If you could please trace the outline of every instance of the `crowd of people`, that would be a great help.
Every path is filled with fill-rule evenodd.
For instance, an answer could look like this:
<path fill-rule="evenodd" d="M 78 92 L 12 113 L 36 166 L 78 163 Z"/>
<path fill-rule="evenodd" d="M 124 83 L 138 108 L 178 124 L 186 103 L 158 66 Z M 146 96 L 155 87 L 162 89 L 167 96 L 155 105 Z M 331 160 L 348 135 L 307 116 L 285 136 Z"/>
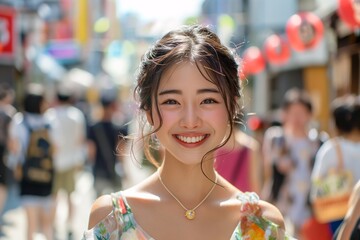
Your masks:
<path fill-rule="evenodd" d="M 356 209 L 356 202 L 359 197 L 354 185 L 360 181 L 360 164 L 358 160 L 360 156 L 360 97 L 353 95 L 340 96 L 332 101 L 330 114 L 334 129 L 328 132 L 320 132 L 312 127 L 314 108 L 311 97 L 306 91 L 295 88 L 291 88 L 285 94 L 281 105 L 280 121 L 265 129 L 261 142 L 249 136 L 239 129 L 240 137 L 235 138 L 234 143 L 219 150 L 215 166 L 218 172 L 243 191 L 257 191 L 261 197 L 277 206 L 284 217 L 287 229 L 298 239 L 349 239 L 349 229 L 360 229 Z M 346 185 L 347 189 L 343 187 L 331 191 L 340 197 L 333 196 L 331 201 L 319 206 L 318 200 L 326 194 L 320 193 L 325 185 L 327 189 L 333 188 L 337 185 Z M 339 237 L 338 233 L 350 221 L 351 227 L 347 229 L 347 237 Z M 333 209 L 337 209 L 333 216 L 328 216 Z M 338 172 L 346 176 L 337 177 Z M 340 158 L 342 162 L 341 167 L 338 163 Z M 353 201 L 349 203 L 351 193 Z M 245 148 L 252 156 L 245 153 Z M 315 236 L 314 232 L 321 233 Z"/>
<path fill-rule="evenodd" d="M 15 92 L 8 84 L 0 84 L 0 213 L 6 200 L 7 184 L 7 174 L 11 174 L 17 182 L 22 206 L 25 210 L 27 218 L 27 239 L 33 239 L 34 234 L 39 231 L 48 239 L 55 239 L 54 221 L 60 191 L 66 193 L 68 208 L 66 228 L 68 239 L 72 239 L 73 223 L 72 194 L 75 190 L 76 173 L 88 165 L 94 177 L 94 187 L 97 198 L 89 212 L 88 229 L 84 229 L 84 239 L 170 239 L 221 239 L 240 239 L 255 236 L 270 236 L 274 239 L 342 239 L 358 239 L 360 226 L 359 210 L 360 202 L 360 96 L 349 95 L 336 98 L 331 105 L 331 115 L 335 131 L 320 132 L 312 127 L 314 108 L 311 97 L 306 91 L 296 88 L 289 89 L 283 97 L 280 122 L 265 129 L 261 141 L 248 133 L 240 100 L 243 93 L 238 77 L 238 64 L 234 52 L 222 45 L 218 37 L 208 28 L 195 25 L 172 30 L 152 46 L 145 54 L 141 61 L 136 79 L 135 93 L 141 115 L 139 133 L 134 135 L 129 134 L 128 124 L 115 124 L 114 117 L 119 110 L 119 95 L 106 93 L 99 96 L 100 115 L 96 121 L 89 121 L 87 114 L 76 106 L 76 100 L 72 90 L 60 84 L 56 89 L 55 99 L 49 105 L 43 86 L 34 83 L 27 85 L 19 111 L 13 107 Z M 131 148 L 142 140 L 142 155 L 155 166 L 151 175 L 142 182 L 125 189 L 122 182 L 126 176 L 123 164 L 125 155 L 122 151 Z M 338 211 L 330 215 L 320 211 L 331 204 Z"/>
<path fill-rule="evenodd" d="M 15 91 L 9 84 L 3 83 L 0 87 L 0 122 L 1 126 L 0 141 L 1 158 L 0 165 L 0 214 L 7 200 L 7 187 L 15 181 L 18 191 L 21 206 L 25 211 L 27 227 L 26 239 L 34 239 L 36 233 L 40 233 L 47 239 L 57 239 L 58 234 L 55 225 L 56 214 L 61 197 L 65 194 L 67 208 L 65 223 L 66 234 L 68 239 L 73 239 L 74 224 L 73 194 L 75 190 L 77 175 L 82 171 L 87 171 L 94 175 L 95 194 L 102 194 L 107 188 L 109 192 L 121 187 L 121 179 L 116 177 L 117 174 L 115 170 L 121 162 L 121 158 L 114 153 L 119 140 L 119 136 L 127 136 L 127 126 L 117 124 L 112 118 L 119 111 L 117 95 L 103 95 L 99 100 L 98 107 L 101 113 L 97 120 L 90 121 L 84 112 L 77 105 L 76 93 L 67 86 L 60 84 L 56 87 L 53 99 L 46 94 L 44 86 L 37 83 L 31 83 L 26 86 L 22 100 L 18 110 L 14 106 Z M 100 127 L 104 127 L 104 132 L 98 134 L 93 132 Z M 0 236 L 4 234 L 0 228 Z M 102 149 L 104 143 L 106 144 L 106 148 Z M 4 226 L 5 223 L 1 222 L 0 226 Z"/>

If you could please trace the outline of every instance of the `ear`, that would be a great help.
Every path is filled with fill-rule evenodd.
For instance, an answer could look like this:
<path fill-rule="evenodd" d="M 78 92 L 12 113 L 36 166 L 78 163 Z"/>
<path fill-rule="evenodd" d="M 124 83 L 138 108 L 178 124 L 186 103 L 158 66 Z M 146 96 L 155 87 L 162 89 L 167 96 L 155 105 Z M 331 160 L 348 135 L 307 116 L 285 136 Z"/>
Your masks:
<path fill-rule="evenodd" d="M 152 114 L 150 110 L 147 110 L 146 112 L 146 116 L 147 120 L 149 123 L 149 124 L 153 126 L 153 121 Z"/>

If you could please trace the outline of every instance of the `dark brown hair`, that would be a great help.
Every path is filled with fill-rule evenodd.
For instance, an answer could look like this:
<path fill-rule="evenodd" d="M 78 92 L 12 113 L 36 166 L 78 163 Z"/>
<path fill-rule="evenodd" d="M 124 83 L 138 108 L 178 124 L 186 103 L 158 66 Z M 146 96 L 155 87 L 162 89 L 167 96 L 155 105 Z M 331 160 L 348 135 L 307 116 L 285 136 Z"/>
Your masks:
<path fill-rule="evenodd" d="M 30 83 L 27 87 L 23 101 L 23 107 L 25 112 L 30 113 L 37 114 L 41 114 L 43 110 L 42 107 L 43 101 L 44 103 L 45 98 L 44 93 L 45 95 L 45 90 L 43 86 L 37 83 Z"/>
<path fill-rule="evenodd" d="M 348 95 L 345 95 L 337 98 L 332 101 L 330 106 L 332 115 L 336 128 L 340 134 L 346 134 L 351 132 L 356 129 L 360 130 L 360 103 L 359 98 L 352 94 Z"/>
<path fill-rule="evenodd" d="M 302 104 L 309 112 L 310 113 L 312 113 L 313 109 L 312 103 L 311 99 L 309 95 L 306 91 L 295 87 L 288 90 L 286 92 L 284 96 L 283 104 L 282 105 L 282 109 L 286 111 L 291 105 L 298 103 Z"/>
<path fill-rule="evenodd" d="M 240 117 L 241 107 L 238 100 L 240 97 L 240 87 L 238 73 L 238 65 L 235 58 L 235 54 L 228 48 L 223 45 L 217 35 L 208 28 L 200 25 L 195 25 L 191 26 L 183 26 L 166 34 L 149 49 L 142 58 L 136 79 L 137 83 L 134 93 L 139 103 L 140 110 L 145 111 L 149 111 L 152 118 L 152 106 L 156 105 L 156 110 L 160 120 L 160 124 L 158 128 L 153 130 L 148 134 L 141 135 L 145 141 L 144 151 L 149 161 L 158 166 L 159 164 L 152 154 L 150 149 L 151 135 L 159 130 L 162 125 L 162 121 L 158 107 L 157 94 L 161 78 L 164 72 L 176 64 L 182 62 L 190 62 L 196 64 L 199 71 L 207 80 L 217 86 L 225 102 L 232 132 L 234 123 L 240 121 Z M 229 135 L 225 142 L 216 148 L 208 152 L 203 158 L 204 159 L 206 155 L 224 145 L 230 137 Z M 145 125 L 143 123 L 142 130 L 144 130 Z"/>

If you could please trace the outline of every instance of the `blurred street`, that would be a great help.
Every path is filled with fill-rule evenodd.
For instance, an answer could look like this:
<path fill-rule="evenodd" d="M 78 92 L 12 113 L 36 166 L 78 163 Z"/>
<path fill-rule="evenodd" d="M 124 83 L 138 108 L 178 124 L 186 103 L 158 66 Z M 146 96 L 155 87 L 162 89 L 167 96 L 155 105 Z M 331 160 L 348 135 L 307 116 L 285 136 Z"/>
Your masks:
<path fill-rule="evenodd" d="M 226 57 L 230 52 L 236 61 L 236 71 L 231 78 L 224 78 L 223 67 L 208 68 L 206 60 L 203 66 L 196 64 L 219 79 L 211 82 L 218 86 L 222 96 L 230 97 L 234 89 L 223 86 L 236 78 L 241 90 L 236 95 L 237 103 L 226 108 L 237 113 L 229 143 L 214 151 L 217 171 L 232 184 L 244 192 L 257 192 L 260 198 L 275 205 L 283 215 L 288 233 L 300 240 L 331 240 L 345 215 L 345 211 L 331 219 L 321 219 L 329 214 L 321 207 L 315 209 L 316 202 L 321 198 L 345 193 L 349 195 L 355 183 L 360 180 L 360 93 L 360 0 L 184 0 L 180 1 L 164 0 L 0 0 L 0 240 L 24 240 L 40 225 L 39 233 L 32 240 L 44 240 L 54 235 L 54 240 L 67 240 L 80 239 L 87 228 L 91 205 L 99 195 L 128 188 L 142 181 L 155 170 L 149 161 L 148 149 L 152 157 L 160 162 L 166 161 L 163 151 L 167 145 L 157 139 L 155 128 L 147 121 L 148 107 L 157 106 L 157 93 L 151 95 L 153 90 L 159 90 L 164 72 L 156 70 L 157 78 L 148 77 L 147 59 L 151 64 L 155 55 L 162 55 L 162 50 L 152 55 L 153 45 L 170 31 L 182 26 L 196 25 L 208 27 L 226 48 Z M 34 156 L 53 163 L 40 165 L 39 170 L 49 174 L 45 184 L 22 186 L 22 191 L 30 191 L 20 197 L 20 188 L 11 174 L 6 175 L 6 168 L 23 171 L 28 159 L 35 159 L 30 155 L 44 149 L 47 156 Z M 43 221 L 39 224 L 35 221 L 45 214 L 52 192 L 60 193 L 54 222 Z M 348 185 L 342 177 L 335 181 L 333 176 L 341 164 L 349 173 Z M 69 221 L 68 197 L 66 193 L 74 190 L 71 196 L 73 204 L 73 221 Z M 176 131 L 180 135 L 186 111 L 177 111 L 179 122 Z M 47 136 L 38 140 L 48 144 L 36 144 L 32 135 L 40 130 Z M 188 101 L 184 94 L 183 100 L 175 99 L 182 108 Z M 340 151 L 331 144 L 340 138 Z M 169 123 L 157 108 L 162 123 Z M 201 130 L 191 130 L 201 133 L 208 127 L 200 126 Z M 354 208 L 343 207 L 331 207 L 335 210 Z M 35 172 L 34 179 L 43 176 Z M 336 187 L 348 186 L 340 191 Z M 202 122 L 213 120 L 207 117 Z M 159 69 L 164 64 L 159 61 Z"/>
<path fill-rule="evenodd" d="M 77 173 L 76 185 L 76 189 L 72 197 L 74 201 L 74 217 L 72 225 L 73 227 L 73 239 L 81 239 L 83 233 L 87 228 L 89 215 L 92 202 L 95 200 L 95 192 L 93 186 L 94 181 L 92 173 L 86 169 Z M 24 211 L 20 204 L 17 185 L 13 182 L 12 183 L 9 192 L 8 198 L 6 202 L 2 225 L 1 226 L 4 235 L 0 236 L 0 240 L 26 240 L 26 216 Z M 59 204 L 56 212 L 55 227 L 55 240 L 63 240 L 67 239 L 66 224 L 66 219 L 67 207 L 65 195 L 61 195 Z M 151 173 L 147 168 L 138 168 L 133 162 L 130 161 L 124 166 L 127 172 L 127 177 L 124 181 L 124 188 L 128 187 L 140 181 Z M 40 240 L 45 239 L 41 234 L 38 234 L 34 240 Z"/>
<path fill-rule="evenodd" d="M 94 201 L 95 195 L 93 188 L 93 179 L 92 174 L 86 171 L 83 171 L 78 173 L 76 184 L 76 189 L 73 196 L 75 205 L 73 226 L 76 226 L 73 233 L 74 239 L 81 239 L 82 233 L 87 226 L 87 219 L 92 202 Z M 5 208 L 5 212 L 3 218 L 2 230 L 5 236 L 0 237 L 1 240 L 10 239 L 16 239 L 20 240 L 26 238 L 26 216 L 24 211 L 20 204 L 18 193 L 18 188 L 14 182 L 11 186 Z M 66 239 L 67 234 L 64 228 L 66 225 L 64 221 L 66 217 L 64 213 L 67 213 L 66 199 L 61 199 L 56 214 L 55 226 L 56 228 L 55 239 Z M 40 234 L 35 239 L 44 239 Z"/>

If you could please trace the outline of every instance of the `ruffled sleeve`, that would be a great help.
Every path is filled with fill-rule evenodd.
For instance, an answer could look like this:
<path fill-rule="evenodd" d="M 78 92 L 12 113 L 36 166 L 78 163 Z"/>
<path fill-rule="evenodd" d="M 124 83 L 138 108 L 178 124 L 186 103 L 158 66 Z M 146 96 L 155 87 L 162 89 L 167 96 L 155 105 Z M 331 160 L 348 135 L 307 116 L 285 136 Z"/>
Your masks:
<path fill-rule="evenodd" d="M 99 240 L 97 239 L 106 240 L 119 240 L 126 224 L 124 220 L 124 216 L 123 214 L 127 212 L 125 205 L 121 197 L 120 193 L 112 193 L 112 199 L 113 209 L 111 213 L 105 218 L 97 224 L 91 229 L 84 232 L 82 240 Z"/>
<path fill-rule="evenodd" d="M 108 240 L 118 240 L 119 238 L 119 234 L 117 220 L 113 210 L 110 214 L 95 226 L 91 229 L 84 232 L 82 240 L 95 240 L 99 239 Z"/>
<path fill-rule="evenodd" d="M 84 233 L 82 240 L 127 240 L 131 239 L 138 240 L 154 240 L 147 233 L 142 230 L 140 226 L 137 225 L 134 219 L 132 211 L 121 191 L 112 194 L 112 198 L 113 210 L 107 217 L 97 224 L 94 228 L 89 230 Z"/>

